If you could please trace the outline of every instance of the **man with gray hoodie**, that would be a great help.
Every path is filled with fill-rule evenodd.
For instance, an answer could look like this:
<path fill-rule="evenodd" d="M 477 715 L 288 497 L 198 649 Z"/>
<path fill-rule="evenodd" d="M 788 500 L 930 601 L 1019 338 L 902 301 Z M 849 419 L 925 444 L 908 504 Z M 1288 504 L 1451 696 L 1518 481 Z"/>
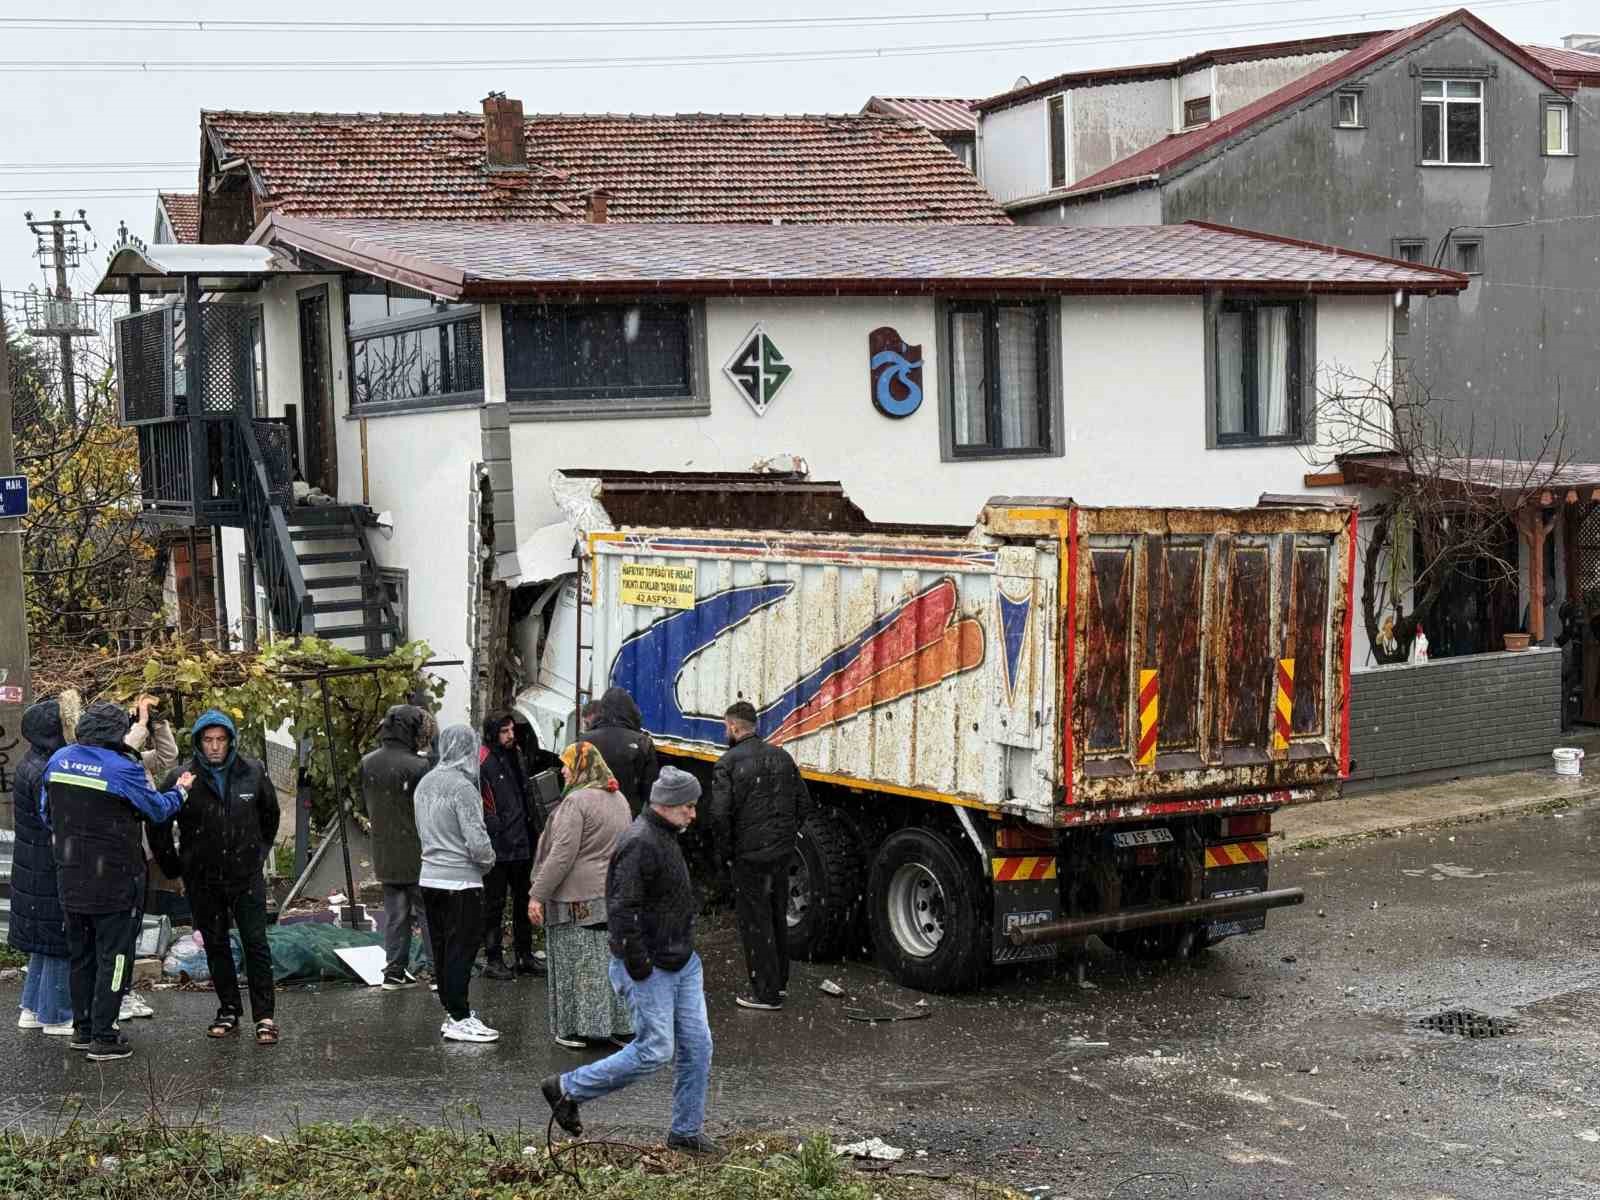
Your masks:
<path fill-rule="evenodd" d="M 439 737 L 439 763 L 423 777 L 414 792 L 415 824 L 421 847 L 420 885 L 432 949 L 439 998 L 448 1015 L 440 1030 L 446 1040 L 493 1043 L 500 1033 L 482 1023 L 470 1007 L 468 993 L 472 966 L 483 932 L 483 877 L 495 866 L 495 855 L 484 820 L 478 761 L 479 737 L 471 727 L 458 724 L 446 728 Z"/>

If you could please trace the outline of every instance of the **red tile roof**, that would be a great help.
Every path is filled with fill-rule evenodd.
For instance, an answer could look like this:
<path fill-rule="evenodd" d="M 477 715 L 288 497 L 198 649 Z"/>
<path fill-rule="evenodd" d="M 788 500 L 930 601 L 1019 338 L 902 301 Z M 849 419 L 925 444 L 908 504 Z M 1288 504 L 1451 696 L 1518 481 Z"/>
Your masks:
<path fill-rule="evenodd" d="M 483 118 L 478 114 L 419 115 L 205 112 L 201 118 L 215 161 L 245 158 L 259 190 L 258 211 L 300 216 L 548 221 L 581 220 L 586 192 L 602 187 L 610 192 L 609 219 L 618 222 L 865 222 L 1010 223 L 1000 206 L 928 130 L 885 116 L 537 115 L 526 119 L 529 171 L 489 171 L 484 164 Z"/>
<path fill-rule="evenodd" d="M 158 192 L 158 202 L 165 214 L 177 243 L 196 243 L 199 238 L 199 197 L 197 193 L 176 193 Z"/>
<path fill-rule="evenodd" d="M 941 228 L 935 235 L 918 225 L 721 226 L 329 220 L 273 216 L 256 239 L 454 299 L 654 291 L 711 295 L 956 293 L 1002 289 L 1056 292 L 1188 292 L 1235 288 L 1370 293 L 1460 291 L 1469 282 L 1464 275 L 1381 257 L 1206 223 L 1137 227 L 967 226 Z"/>
<path fill-rule="evenodd" d="M 1358 32 L 1209 50 L 1170 61 L 1065 73 L 974 102 L 974 109 L 985 112 L 1010 107 L 1049 93 L 1073 88 L 1152 79 L 1170 79 L 1213 64 L 1244 62 L 1351 50 L 1378 35 L 1381 31 Z"/>
<path fill-rule="evenodd" d="M 870 112 L 902 117 L 937 134 L 976 134 L 977 118 L 973 102 L 965 99 L 926 97 L 886 97 L 872 96 L 861 111 Z"/>
<path fill-rule="evenodd" d="M 1566 82 L 1587 84 L 1591 86 L 1600 86 L 1600 52 L 1590 52 L 1533 45 L 1525 45 L 1524 49 Z"/>
<path fill-rule="evenodd" d="M 1069 196 L 1157 178 L 1171 168 L 1235 137 L 1275 114 L 1291 108 L 1346 79 L 1378 64 L 1381 60 L 1432 33 L 1457 23 L 1468 25 L 1473 31 L 1554 88 L 1559 84 L 1547 66 L 1463 9 L 1413 26 L 1372 37 L 1361 46 L 1245 106 L 1196 129 L 1172 135 L 1075 183 L 1059 195 Z"/>

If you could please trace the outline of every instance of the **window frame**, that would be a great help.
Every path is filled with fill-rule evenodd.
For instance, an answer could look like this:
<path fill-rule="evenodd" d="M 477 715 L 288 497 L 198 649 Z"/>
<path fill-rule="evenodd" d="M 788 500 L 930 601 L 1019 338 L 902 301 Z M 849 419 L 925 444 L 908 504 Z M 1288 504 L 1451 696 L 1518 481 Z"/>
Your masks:
<path fill-rule="evenodd" d="M 442 332 L 451 326 L 477 322 L 480 359 L 487 353 L 483 344 L 482 311 L 477 304 L 440 305 L 427 312 L 346 326 L 346 345 L 348 368 L 349 418 L 361 418 L 480 406 L 484 402 L 486 365 L 480 361 L 478 386 L 433 395 L 378 402 L 360 402 L 357 398 L 357 344 L 396 335 L 436 329 Z"/>
<path fill-rule="evenodd" d="M 1067 132 L 1066 93 L 1057 93 L 1049 98 L 1046 105 L 1047 123 L 1047 161 L 1049 173 L 1049 190 L 1065 188 L 1068 184 L 1070 173 Z"/>
<path fill-rule="evenodd" d="M 1317 363 L 1316 350 L 1317 303 L 1315 297 L 1265 293 L 1212 293 L 1206 296 L 1204 340 L 1207 449 L 1228 449 L 1307 445 L 1315 442 L 1314 398 Z M 1257 434 L 1224 434 L 1220 432 L 1218 352 L 1218 323 L 1222 312 L 1244 309 L 1253 312 L 1261 306 L 1289 306 L 1295 309 L 1296 335 L 1293 340 L 1297 377 L 1294 382 L 1299 429 L 1290 435 L 1264 436 Z M 1259 427 L 1259 397 L 1250 397 L 1256 404 L 1256 420 Z M 1253 331 L 1255 323 L 1247 322 L 1246 327 Z"/>
<path fill-rule="evenodd" d="M 1415 84 L 1414 121 L 1418 165 L 1431 168 L 1484 168 L 1492 165 L 1488 157 L 1489 137 L 1489 81 L 1498 75 L 1493 68 L 1413 68 Z M 1473 161 L 1449 161 L 1449 106 L 1453 105 L 1476 105 L 1479 112 L 1478 158 Z M 1425 105 L 1437 105 L 1440 110 L 1440 152 L 1443 157 L 1436 159 L 1424 157 L 1423 117 Z M 1451 83 L 1475 85 L 1479 90 L 1476 100 L 1449 97 L 1448 92 Z M 1440 84 L 1440 96 L 1436 98 L 1423 96 L 1428 84 Z"/>
<path fill-rule="evenodd" d="M 255 418 L 262 419 L 270 417 L 268 370 L 268 358 L 266 341 L 264 307 L 257 304 L 247 322 L 251 345 L 251 372 L 252 410 Z"/>
<path fill-rule="evenodd" d="M 568 298 L 542 303 L 500 305 L 501 359 L 510 418 L 514 422 L 533 422 L 643 418 L 702 417 L 711 415 L 710 380 L 707 353 L 705 301 L 701 298 L 666 295 L 609 296 Z M 679 396 L 604 396 L 592 394 L 548 399 L 518 398 L 508 359 L 512 313 L 517 308 L 627 307 L 634 305 L 680 305 L 688 315 L 687 346 L 689 393 Z"/>
<path fill-rule="evenodd" d="M 1484 275 L 1484 238 L 1480 236 L 1451 236 L 1450 247 L 1452 261 L 1448 269 L 1475 277 Z M 1476 257 L 1475 269 L 1469 270 L 1460 264 L 1460 249 L 1468 246 L 1472 247 Z"/>
<path fill-rule="evenodd" d="M 1366 129 L 1366 88 L 1362 86 L 1341 86 L 1333 94 L 1332 121 L 1334 129 Z M 1341 120 L 1341 102 L 1346 97 L 1350 97 L 1355 103 L 1355 120 L 1349 124 Z"/>
<path fill-rule="evenodd" d="M 1578 109 L 1572 98 L 1553 93 L 1540 95 L 1538 135 L 1541 157 L 1569 158 L 1578 156 L 1577 134 L 1578 124 Z M 1553 151 L 1548 148 L 1546 137 L 1548 113 L 1553 108 L 1560 108 L 1564 114 L 1565 150 Z"/>
<path fill-rule="evenodd" d="M 1213 96 L 1207 95 L 1180 100 L 1180 118 L 1182 122 L 1180 131 L 1198 128 L 1210 123 L 1214 118 Z M 1190 120 L 1189 107 L 1203 102 L 1206 106 L 1206 114 L 1201 120 Z"/>
<path fill-rule="evenodd" d="M 1060 303 L 1057 298 L 1003 294 L 987 296 L 941 298 L 936 304 L 936 342 L 938 350 L 941 462 L 960 462 L 1057 457 L 1064 455 L 1063 380 Z M 956 444 L 954 360 L 951 332 L 952 317 L 959 312 L 981 310 L 986 314 L 984 354 L 987 378 L 994 378 L 994 361 L 999 349 L 993 334 L 1001 307 L 1034 307 L 1043 326 L 1038 367 L 1045 372 L 1044 386 L 1040 392 L 1040 419 L 1043 435 L 1038 446 L 1023 448 L 1004 448 L 991 443 L 981 446 Z M 988 428 L 997 433 L 998 390 L 990 388 Z"/>
<path fill-rule="evenodd" d="M 1429 242 L 1427 238 L 1415 236 L 1396 236 L 1391 239 L 1392 257 L 1399 261 L 1411 263 L 1418 265 L 1427 265 L 1427 257 Z M 1414 245 L 1420 249 L 1417 259 L 1408 259 L 1403 252 L 1405 247 Z"/>

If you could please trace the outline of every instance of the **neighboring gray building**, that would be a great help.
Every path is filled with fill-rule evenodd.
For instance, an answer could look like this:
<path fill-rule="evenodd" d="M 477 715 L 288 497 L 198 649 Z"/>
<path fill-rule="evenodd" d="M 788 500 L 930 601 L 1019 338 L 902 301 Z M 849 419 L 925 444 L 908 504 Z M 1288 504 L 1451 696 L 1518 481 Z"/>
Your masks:
<path fill-rule="evenodd" d="M 1416 381 L 1460 403 L 1453 413 L 1476 428 L 1475 450 L 1531 454 L 1560 411 L 1569 419 L 1566 451 L 1577 458 L 1600 461 L 1600 129 L 1582 128 L 1600 113 L 1600 54 L 1578 49 L 1594 39 L 1575 35 L 1564 49 L 1517 46 L 1464 9 L 1407 29 L 1373 35 L 1343 53 L 1300 56 L 1283 64 L 1300 72 L 1277 88 L 1197 125 L 1174 124 L 1136 139 L 1143 144 L 1090 174 L 1072 169 L 1082 113 L 1110 111 L 1112 129 L 1130 130 L 1141 103 L 1128 85 L 1110 95 L 1102 82 L 1092 89 L 1038 85 L 979 102 L 979 174 L 1019 222 L 1106 225 L 1207 220 L 1442 265 L 1474 277 L 1464 294 L 1418 301 L 1397 325 L 1396 352 Z M 1264 440 L 1296 440 L 1310 432 L 1309 420 L 1267 429 L 1266 406 L 1238 432 Z M 1219 395 L 1210 419 L 1223 427 L 1241 421 L 1236 401 Z M 1061 184 L 1015 196 L 1017 178 Z"/>

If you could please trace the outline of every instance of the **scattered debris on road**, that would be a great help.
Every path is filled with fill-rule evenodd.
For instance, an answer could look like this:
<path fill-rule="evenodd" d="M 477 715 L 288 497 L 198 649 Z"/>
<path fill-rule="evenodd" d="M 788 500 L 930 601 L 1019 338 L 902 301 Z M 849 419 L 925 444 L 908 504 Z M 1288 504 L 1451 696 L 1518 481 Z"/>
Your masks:
<path fill-rule="evenodd" d="M 905 1155 L 904 1149 L 892 1146 L 877 1137 L 843 1145 L 835 1145 L 834 1150 L 836 1155 L 885 1162 L 897 1162 Z"/>
<path fill-rule="evenodd" d="M 846 994 L 845 989 L 831 979 L 824 979 L 819 985 L 819 990 L 828 995 L 836 997 L 842 997 Z"/>

